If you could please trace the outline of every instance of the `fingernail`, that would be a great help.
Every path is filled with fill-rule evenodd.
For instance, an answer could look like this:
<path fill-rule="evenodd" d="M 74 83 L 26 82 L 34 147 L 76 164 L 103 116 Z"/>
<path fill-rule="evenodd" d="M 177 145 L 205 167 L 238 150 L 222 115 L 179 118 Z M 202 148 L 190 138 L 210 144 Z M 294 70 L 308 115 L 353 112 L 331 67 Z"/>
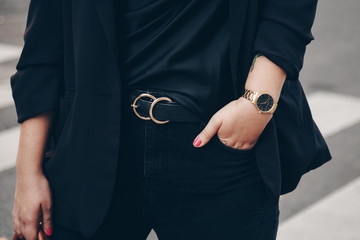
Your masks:
<path fill-rule="evenodd" d="M 202 142 L 199 138 L 196 138 L 193 143 L 193 144 L 195 147 L 199 147 Z"/>
<path fill-rule="evenodd" d="M 53 235 L 52 234 L 52 228 L 49 228 L 45 230 L 45 233 L 49 236 Z"/>

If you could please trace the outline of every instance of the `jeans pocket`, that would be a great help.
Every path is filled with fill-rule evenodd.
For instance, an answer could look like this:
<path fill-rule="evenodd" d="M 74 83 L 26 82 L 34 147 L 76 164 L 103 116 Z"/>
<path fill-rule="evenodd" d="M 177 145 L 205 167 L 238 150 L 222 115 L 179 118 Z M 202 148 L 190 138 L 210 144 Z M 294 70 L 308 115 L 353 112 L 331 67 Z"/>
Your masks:
<path fill-rule="evenodd" d="M 218 135 L 218 130 L 210 140 L 209 142 L 214 142 L 219 148 L 228 152 L 236 153 L 237 154 L 241 154 L 241 153 L 245 154 L 249 154 L 254 152 L 254 147 L 249 149 L 240 149 L 234 148 L 230 146 L 227 145 L 221 141 Z M 201 124 L 200 130 L 202 131 L 205 127 L 207 123 L 203 121 Z"/>
<path fill-rule="evenodd" d="M 227 150 L 240 153 L 242 152 L 244 153 L 248 152 L 252 152 L 254 149 L 255 148 L 245 149 L 240 149 L 234 148 L 230 146 L 227 145 L 221 141 L 218 135 L 218 132 L 216 132 L 216 134 L 211 138 L 214 138 L 218 145 L 219 145 Z"/>

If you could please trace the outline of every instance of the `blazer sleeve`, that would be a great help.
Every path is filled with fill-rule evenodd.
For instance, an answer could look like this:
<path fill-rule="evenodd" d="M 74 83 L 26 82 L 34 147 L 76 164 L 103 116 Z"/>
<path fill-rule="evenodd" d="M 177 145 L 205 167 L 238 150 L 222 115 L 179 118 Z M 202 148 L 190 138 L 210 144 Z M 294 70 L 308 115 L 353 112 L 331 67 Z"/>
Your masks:
<path fill-rule="evenodd" d="M 60 88 L 60 84 L 63 77 L 63 48 L 62 25 L 62 8 L 60 0 L 31 0 L 29 8 L 28 15 L 24 37 L 24 46 L 19 60 L 16 67 L 16 73 L 11 76 L 10 82 L 17 115 L 17 122 L 21 123 L 27 119 L 47 110 L 54 110 L 58 103 Z"/>
<path fill-rule="evenodd" d="M 253 53 L 261 53 L 284 70 L 287 74 L 287 79 L 296 80 L 298 79 L 300 70 L 302 69 L 304 56 L 306 47 L 314 38 L 311 32 L 311 29 L 314 21 L 317 4 L 317 0 L 263 0 L 260 9 L 260 19 L 254 44 Z"/>

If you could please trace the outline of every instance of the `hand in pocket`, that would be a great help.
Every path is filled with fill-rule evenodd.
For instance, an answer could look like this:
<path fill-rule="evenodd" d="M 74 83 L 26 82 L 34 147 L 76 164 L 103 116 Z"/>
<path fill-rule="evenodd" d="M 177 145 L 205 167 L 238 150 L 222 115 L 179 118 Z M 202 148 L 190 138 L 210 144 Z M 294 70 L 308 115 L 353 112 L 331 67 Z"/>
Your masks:
<path fill-rule="evenodd" d="M 196 147 L 202 147 L 216 134 L 222 143 L 234 149 L 249 149 L 253 148 L 262 132 L 271 118 L 273 114 L 262 114 L 258 112 L 251 102 L 243 98 L 239 98 L 230 102 L 213 115 L 203 130 L 198 135 L 192 144 Z"/>

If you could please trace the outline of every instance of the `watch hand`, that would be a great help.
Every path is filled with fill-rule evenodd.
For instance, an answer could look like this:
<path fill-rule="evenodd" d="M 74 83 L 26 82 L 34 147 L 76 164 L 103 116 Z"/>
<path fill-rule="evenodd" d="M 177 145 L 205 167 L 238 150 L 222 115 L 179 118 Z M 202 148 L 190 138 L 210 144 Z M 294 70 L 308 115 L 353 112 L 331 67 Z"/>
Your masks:
<path fill-rule="evenodd" d="M 260 102 L 259 104 L 263 105 L 267 103 L 269 99 L 268 99 L 264 102 Z"/>

